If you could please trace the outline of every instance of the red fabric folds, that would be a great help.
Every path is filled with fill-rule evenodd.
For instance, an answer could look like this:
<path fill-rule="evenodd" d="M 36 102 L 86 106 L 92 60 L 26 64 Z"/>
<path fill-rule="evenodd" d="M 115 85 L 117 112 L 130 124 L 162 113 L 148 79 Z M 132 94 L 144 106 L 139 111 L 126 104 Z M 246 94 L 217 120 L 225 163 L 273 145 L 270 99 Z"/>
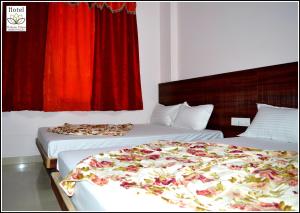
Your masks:
<path fill-rule="evenodd" d="M 49 111 L 129 110 L 136 110 L 143 109 L 140 80 L 139 65 L 138 39 L 136 17 L 134 13 L 136 3 L 102 3 L 102 9 L 96 9 L 87 3 L 61 3 L 14 2 L 4 3 L 3 18 L 3 48 L 2 111 L 32 110 Z M 27 32 L 6 32 L 6 5 L 26 5 L 26 12 Z"/>
<path fill-rule="evenodd" d="M 108 8 L 103 8 L 103 10 L 95 10 L 95 38 L 94 61 L 93 87 L 92 96 L 92 110 L 134 110 L 143 109 L 141 87 L 140 83 L 139 64 L 138 39 L 136 19 L 136 15 L 129 14 L 124 10 L 118 13 L 111 13 Z"/>
<path fill-rule="evenodd" d="M 47 30 L 48 8 L 48 3 L 41 3 L 33 2 L 29 3 L 25 2 L 19 3 L 13 2 L 15 3 L 3 3 L 3 17 L 6 17 L 6 6 L 10 5 L 13 6 L 26 6 L 27 15 L 26 26 L 27 27 L 26 32 L 6 32 L 6 18 L 3 18 L 3 25 L 2 34 L 3 38 L 2 55 L 3 70 L 2 87 L 2 111 L 33 110 L 43 110 L 43 96 L 44 58 Z"/>
<path fill-rule="evenodd" d="M 112 12 L 119 12 L 123 10 L 124 9 L 128 11 L 126 12 L 135 13 L 136 11 L 136 2 L 95 2 L 90 4 L 93 8 L 94 6 L 98 8 L 103 9 L 105 7 L 109 8 L 111 11 Z"/>
<path fill-rule="evenodd" d="M 52 3 L 49 5 L 48 26 L 47 41 L 45 57 L 44 84 L 44 111 L 85 111 L 91 109 L 90 102 L 91 98 L 93 62 L 94 32 L 94 11 L 87 6 L 84 2 L 77 5 L 72 5 L 64 3 Z"/>

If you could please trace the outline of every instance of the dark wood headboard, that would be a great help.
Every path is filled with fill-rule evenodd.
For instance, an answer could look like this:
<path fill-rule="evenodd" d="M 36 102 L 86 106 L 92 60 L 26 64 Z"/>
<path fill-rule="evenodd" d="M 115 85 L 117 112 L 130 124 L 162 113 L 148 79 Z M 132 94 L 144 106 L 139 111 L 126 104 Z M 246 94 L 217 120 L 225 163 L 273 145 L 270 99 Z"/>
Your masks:
<path fill-rule="evenodd" d="M 298 108 L 298 62 L 290 63 L 277 65 L 227 73 L 190 79 L 163 83 L 159 84 L 159 103 L 166 105 L 171 105 L 181 103 L 186 101 L 192 106 L 204 104 L 214 104 L 214 109 L 207 127 L 209 129 L 217 129 L 223 131 L 225 137 L 235 136 L 241 132 L 245 131 L 246 127 L 231 126 L 231 117 L 244 117 L 253 119 L 257 111 L 256 103 L 262 103 L 280 106 Z"/>

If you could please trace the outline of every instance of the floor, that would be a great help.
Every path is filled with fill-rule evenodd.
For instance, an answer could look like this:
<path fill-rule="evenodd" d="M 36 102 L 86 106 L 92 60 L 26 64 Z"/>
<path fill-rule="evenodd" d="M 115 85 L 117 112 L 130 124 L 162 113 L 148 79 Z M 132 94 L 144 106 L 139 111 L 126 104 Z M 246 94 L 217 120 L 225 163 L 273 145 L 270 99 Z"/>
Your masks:
<path fill-rule="evenodd" d="M 50 179 L 45 169 L 41 163 L 28 163 L 30 164 L 6 165 L 2 165 L 2 210 L 5 211 L 59 211 L 61 210 L 54 194 L 52 191 L 50 183 Z"/>

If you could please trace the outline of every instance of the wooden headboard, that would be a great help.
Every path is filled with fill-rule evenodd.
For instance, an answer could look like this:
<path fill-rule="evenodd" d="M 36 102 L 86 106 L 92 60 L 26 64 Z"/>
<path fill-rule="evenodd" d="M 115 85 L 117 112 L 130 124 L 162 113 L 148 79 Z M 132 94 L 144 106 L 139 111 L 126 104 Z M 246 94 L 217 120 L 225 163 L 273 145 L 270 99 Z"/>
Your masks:
<path fill-rule="evenodd" d="M 207 127 L 209 129 L 217 129 L 223 131 L 225 137 L 231 137 L 245 131 L 246 127 L 231 126 L 231 117 L 243 117 L 250 118 L 252 121 L 257 111 L 256 103 L 262 103 L 280 106 L 298 108 L 298 62 L 290 63 L 277 65 L 227 73 L 190 79 L 163 83 L 159 84 L 159 103 L 166 105 L 171 105 L 181 103 L 186 101 L 192 106 L 204 104 L 214 104 L 214 109 Z"/>

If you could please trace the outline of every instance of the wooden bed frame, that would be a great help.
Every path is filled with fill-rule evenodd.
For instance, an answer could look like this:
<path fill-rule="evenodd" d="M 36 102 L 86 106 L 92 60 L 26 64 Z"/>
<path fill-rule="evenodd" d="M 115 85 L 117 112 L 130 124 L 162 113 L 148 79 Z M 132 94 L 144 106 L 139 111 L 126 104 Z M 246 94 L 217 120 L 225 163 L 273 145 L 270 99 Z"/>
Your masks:
<path fill-rule="evenodd" d="M 247 70 L 185 80 L 170 82 L 159 84 L 159 103 L 166 105 L 171 105 L 181 103 L 186 100 L 190 105 L 208 104 L 206 103 L 214 104 L 214 110 L 212 115 L 208 124 L 208 128 L 222 130 L 226 137 L 235 136 L 245 130 L 247 127 L 239 127 L 231 126 L 230 121 L 230 117 L 250 117 L 252 120 L 257 111 L 256 107 L 256 103 L 262 103 L 280 106 L 298 108 L 298 62 L 277 65 Z M 72 211 L 76 210 L 71 201 L 65 194 L 59 186 L 60 176 L 58 172 L 53 172 L 51 175 L 51 182 L 52 188 L 57 198 L 62 209 Z M 37 145 L 43 158 L 46 168 L 56 165 L 56 159 L 49 159 L 38 140 Z"/>
<path fill-rule="evenodd" d="M 45 151 L 43 147 L 37 137 L 36 139 L 36 145 L 42 157 L 43 161 L 43 163 L 48 172 L 48 173 L 53 171 L 57 171 L 56 170 L 57 159 L 55 158 L 49 158 L 46 151 Z"/>
<path fill-rule="evenodd" d="M 59 185 L 60 180 L 61 182 L 61 176 L 60 178 L 59 172 L 52 172 L 50 178 L 51 176 L 51 186 L 54 193 L 59 203 L 60 207 L 62 211 L 76 211 L 76 210 L 70 198 L 64 193 L 62 189 Z"/>

